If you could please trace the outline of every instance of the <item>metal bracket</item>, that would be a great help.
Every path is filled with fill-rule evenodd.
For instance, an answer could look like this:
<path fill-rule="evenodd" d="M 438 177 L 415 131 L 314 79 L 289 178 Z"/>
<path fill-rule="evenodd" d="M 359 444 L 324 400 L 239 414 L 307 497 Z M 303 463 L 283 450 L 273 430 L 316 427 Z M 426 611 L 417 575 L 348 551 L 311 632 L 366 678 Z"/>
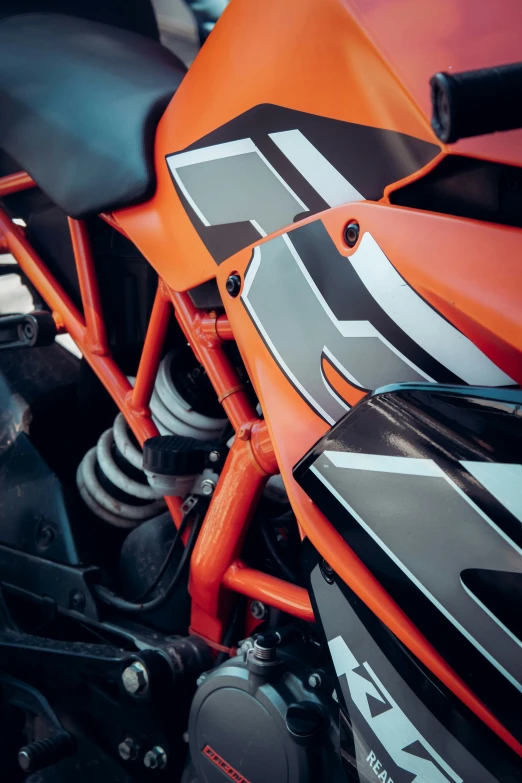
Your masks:
<path fill-rule="evenodd" d="M 87 616 L 93 619 L 98 618 L 98 611 L 88 583 L 93 581 L 99 571 L 96 567 L 85 568 L 75 567 L 42 558 L 0 545 L 0 577 L 2 585 L 7 592 L 14 592 L 29 598 L 48 598 L 54 601 L 59 608 Z"/>

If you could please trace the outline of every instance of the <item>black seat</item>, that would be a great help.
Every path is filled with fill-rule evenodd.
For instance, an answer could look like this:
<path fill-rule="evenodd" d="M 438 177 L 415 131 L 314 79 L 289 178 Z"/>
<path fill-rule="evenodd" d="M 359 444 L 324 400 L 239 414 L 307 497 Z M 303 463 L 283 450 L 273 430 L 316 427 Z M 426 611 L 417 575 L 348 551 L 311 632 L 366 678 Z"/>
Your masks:
<path fill-rule="evenodd" d="M 154 137 L 159 120 L 185 73 L 185 66 L 162 45 L 140 35 L 96 22 L 57 14 L 23 14 L 0 21 L 0 145 L 30 174 L 45 193 L 70 216 L 78 218 L 141 202 L 151 196 L 155 187 L 154 158 Z"/>

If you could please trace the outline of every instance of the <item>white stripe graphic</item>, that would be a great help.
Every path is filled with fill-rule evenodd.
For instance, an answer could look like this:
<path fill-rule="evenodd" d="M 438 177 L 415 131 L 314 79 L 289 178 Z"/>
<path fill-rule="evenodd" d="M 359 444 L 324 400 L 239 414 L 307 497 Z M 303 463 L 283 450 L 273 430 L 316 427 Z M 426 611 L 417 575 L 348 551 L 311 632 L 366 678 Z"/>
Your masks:
<path fill-rule="evenodd" d="M 355 201 L 364 200 L 364 198 L 316 148 L 298 129 L 269 134 L 270 137 L 288 159 L 326 202 L 332 207 Z"/>
<path fill-rule="evenodd" d="M 461 461 L 461 465 L 470 473 L 510 512 L 522 523 L 522 464 L 505 464 L 489 462 L 467 461 Z"/>
<path fill-rule="evenodd" d="M 357 671 L 361 665 L 342 637 L 338 636 L 328 642 L 330 652 L 338 678 L 345 677 L 351 699 L 371 730 L 382 744 L 397 766 L 413 774 L 412 783 L 447 783 L 449 777 L 457 783 L 462 783 L 462 779 L 436 751 L 397 703 L 366 660 L 361 664 L 370 676 L 371 681 Z M 390 706 L 377 716 L 373 716 L 368 703 L 369 696 L 385 704 L 382 693 Z M 405 749 L 414 742 L 419 742 L 427 752 L 428 758 L 424 758 L 411 754 Z M 434 759 L 446 774 L 442 774 L 432 760 Z M 391 778 L 386 777 L 386 781 L 392 783 Z M 384 780 L 381 773 L 380 779 Z"/>
<path fill-rule="evenodd" d="M 290 369 L 277 349 L 249 301 L 248 296 L 251 287 L 253 283 L 261 261 L 261 246 L 254 247 L 253 256 L 245 276 L 242 298 L 244 304 L 252 319 L 277 362 L 279 366 L 299 391 L 304 398 L 308 401 L 312 408 L 316 410 L 331 424 L 335 423 L 333 419 L 327 413 L 315 400 L 308 392 L 295 376 Z"/>
<path fill-rule="evenodd" d="M 512 633 L 510 629 L 506 627 L 480 599 L 471 591 L 461 579 L 461 585 L 464 590 L 481 608 L 508 636 L 517 644 L 522 648 L 522 641 Z"/>
<path fill-rule="evenodd" d="M 445 478 L 446 474 L 430 459 L 412 458 L 397 456 L 385 456 L 374 454 L 328 451 L 323 454 L 334 466 L 340 468 L 391 473 L 397 473 L 403 475 L 413 475 L 429 477 L 438 477 Z"/>
<path fill-rule="evenodd" d="M 498 661 L 490 653 L 451 613 L 425 586 L 422 582 L 386 544 L 372 528 L 355 510 L 348 501 L 328 480 L 314 464 L 309 469 L 327 488 L 338 501 L 344 507 L 369 535 L 422 592 L 461 633 L 490 661 L 518 691 L 522 692 L 522 684 Z M 467 496 L 443 473 L 447 481 L 467 500 Z M 323 456 L 331 460 L 331 455 L 339 452 L 324 452 Z M 410 458 L 397 458 L 406 461 Z M 490 520 L 487 521 L 496 528 Z M 475 504 L 470 503 L 475 508 Z M 509 543 L 514 546 L 513 542 Z"/>
<path fill-rule="evenodd" d="M 388 456 L 351 452 L 345 452 L 325 451 L 323 455 L 336 467 L 348 469 L 354 469 L 439 478 L 443 478 L 483 520 L 515 550 L 522 557 L 522 549 L 473 501 L 471 497 L 448 476 L 433 460 L 398 456 Z"/>
<path fill-rule="evenodd" d="M 397 356 L 406 364 L 413 369 L 420 375 L 430 382 L 434 382 L 434 379 L 427 374 L 403 354 L 391 343 L 368 321 L 363 321 L 347 320 L 343 321 L 338 319 L 320 292 L 309 272 L 291 241 L 289 234 L 284 234 L 282 237 L 301 272 L 318 301 L 332 323 L 343 337 L 349 338 L 352 337 L 373 337 L 378 339 L 383 343 Z"/>
<path fill-rule="evenodd" d="M 291 195 L 304 211 L 309 210 L 306 205 L 290 187 L 266 158 L 250 138 L 238 140 L 173 154 L 167 157 L 167 164 L 178 186 L 192 208 L 206 227 L 211 225 L 191 196 L 178 174 L 178 169 L 189 166 L 225 158 L 239 156 L 244 154 L 253 153 L 257 154 L 275 177 Z M 266 233 L 253 218 L 251 222 L 263 237 Z"/>
<path fill-rule="evenodd" d="M 423 301 L 398 273 L 370 233 L 365 233 L 356 252 L 348 258 L 354 269 L 374 299 L 393 321 L 415 342 L 442 365 L 469 384 L 499 386 L 516 384 L 513 380 L 501 370 L 466 337 Z"/>

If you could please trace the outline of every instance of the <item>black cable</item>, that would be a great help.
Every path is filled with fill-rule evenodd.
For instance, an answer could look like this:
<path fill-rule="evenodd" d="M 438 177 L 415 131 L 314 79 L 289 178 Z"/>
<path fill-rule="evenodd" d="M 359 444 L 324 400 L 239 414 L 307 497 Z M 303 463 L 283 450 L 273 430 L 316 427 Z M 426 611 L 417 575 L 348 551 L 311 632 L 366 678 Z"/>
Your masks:
<path fill-rule="evenodd" d="M 264 525 L 262 523 L 260 526 L 262 536 L 266 546 L 270 554 L 287 580 L 293 583 L 297 582 L 296 574 L 293 571 L 282 559 L 278 551 L 276 545 L 271 538 L 269 533 Z"/>
<path fill-rule="evenodd" d="M 164 605 L 171 597 L 176 587 L 191 556 L 201 525 L 203 518 L 203 514 L 196 514 L 189 535 L 185 549 L 170 583 L 164 592 L 154 599 L 145 603 L 136 603 L 123 599 L 104 586 L 96 585 L 93 588 L 98 598 L 104 603 L 114 608 L 127 613 L 136 614 L 143 614 L 157 609 Z"/>
<path fill-rule="evenodd" d="M 239 623 L 244 621 L 245 601 L 243 597 L 239 596 L 222 643 L 224 647 L 230 648 L 237 637 L 239 633 Z M 214 664 L 216 667 L 228 659 L 230 656 L 228 652 L 222 650 L 217 654 Z"/>
<path fill-rule="evenodd" d="M 132 603 L 142 603 L 158 586 L 171 562 L 176 547 L 180 539 L 186 528 L 189 521 L 194 515 L 194 509 L 198 506 L 195 506 L 189 513 L 185 514 L 171 544 L 157 575 L 151 584 L 143 591 L 131 600 Z"/>

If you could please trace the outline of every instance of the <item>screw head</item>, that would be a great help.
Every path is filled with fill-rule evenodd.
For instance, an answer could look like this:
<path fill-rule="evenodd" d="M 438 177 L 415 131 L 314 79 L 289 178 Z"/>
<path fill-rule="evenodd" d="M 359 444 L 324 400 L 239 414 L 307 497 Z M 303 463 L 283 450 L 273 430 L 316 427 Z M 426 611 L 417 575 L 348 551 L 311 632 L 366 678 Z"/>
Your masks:
<path fill-rule="evenodd" d="M 25 323 L 23 326 L 23 331 L 25 336 L 27 340 L 31 341 L 34 338 L 35 334 L 35 330 L 33 324 L 29 323 Z"/>
<path fill-rule="evenodd" d="M 321 681 L 321 676 L 317 673 L 313 673 L 309 676 L 308 681 L 308 683 L 310 687 L 315 689 L 316 688 L 320 687 L 322 680 Z"/>
<path fill-rule="evenodd" d="M 31 766 L 32 760 L 30 753 L 25 749 L 21 749 L 18 754 L 18 759 L 19 765 L 23 771 L 29 771 Z"/>
<path fill-rule="evenodd" d="M 75 611 L 79 612 L 83 612 L 86 602 L 84 594 L 80 590 L 75 590 L 71 592 L 70 601 L 70 608 Z"/>
<path fill-rule="evenodd" d="M 209 457 L 210 462 L 215 463 L 219 461 L 220 457 L 220 453 L 216 450 L 210 452 Z"/>
<path fill-rule="evenodd" d="M 320 570 L 323 577 L 326 582 L 331 585 L 334 583 L 334 571 L 332 567 L 323 559 L 320 565 Z"/>
<path fill-rule="evenodd" d="M 55 529 L 50 525 L 45 524 L 41 524 L 38 528 L 36 534 L 36 543 L 37 547 L 41 549 L 45 549 L 49 547 L 53 542 L 55 538 Z"/>
<path fill-rule="evenodd" d="M 216 486 L 214 481 L 210 479 L 204 479 L 201 483 L 200 488 L 203 495 L 208 497 L 212 495 L 214 491 Z"/>
<path fill-rule="evenodd" d="M 203 673 L 198 678 L 197 677 L 196 684 L 198 688 L 205 682 L 207 676 L 206 673 Z"/>
<path fill-rule="evenodd" d="M 239 274 L 235 273 L 228 277 L 226 284 L 226 289 L 230 296 L 235 298 L 239 295 L 241 288 L 241 278 Z"/>
<path fill-rule="evenodd" d="M 167 763 L 167 755 L 164 749 L 160 746 L 155 746 L 144 755 L 144 765 L 150 769 L 164 769 Z"/>
<path fill-rule="evenodd" d="M 149 683 L 149 677 L 148 672 L 144 665 L 139 661 L 134 661 L 132 664 L 125 668 L 122 675 L 122 682 L 125 689 L 130 695 L 144 695 L 148 689 Z"/>
<path fill-rule="evenodd" d="M 355 246 L 359 238 L 360 230 L 360 225 L 355 221 L 351 221 L 345 228 L 344 234 L 345 240 L 347 245 L 351 248 Z"/>
<path fill-rule="evenodd" d="M 136 760 L 139 753 L 139 743 L 131 738 L 127 738 L 118 745 L 118 751 L 121 758 L 126 761 L 132 760 Z"/>
<path fill-rule="evenodd" d="M 255 600 L 251 602 L 250 610 L 251 614 L 255 619 L 260 620 L 264 618 L 267 614 L 267 610 L 264 604 L 261 601 Z"/>

